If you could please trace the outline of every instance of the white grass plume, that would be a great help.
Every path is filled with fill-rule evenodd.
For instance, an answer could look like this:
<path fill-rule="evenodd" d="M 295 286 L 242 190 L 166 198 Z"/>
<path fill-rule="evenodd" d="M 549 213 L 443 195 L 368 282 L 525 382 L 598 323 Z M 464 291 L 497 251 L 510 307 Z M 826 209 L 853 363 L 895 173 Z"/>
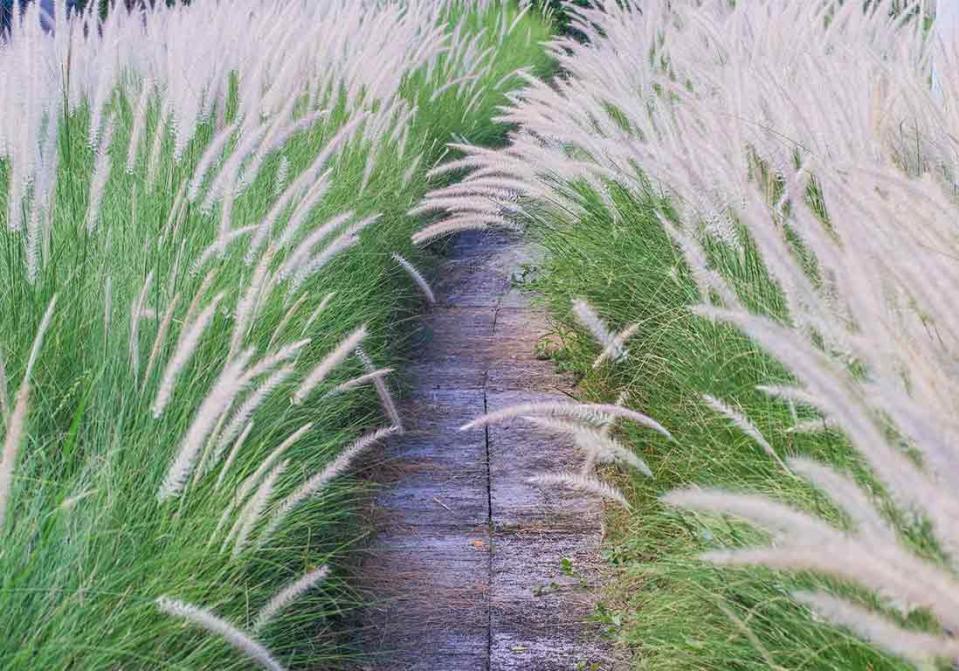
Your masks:
<path fill-rule="evenodd" d="M 319 243 L 330 236 L 353 216 L 353 212 L 346 212 L 335 216 L 313 230 L 301 240 L 288 256 L 278 272 L 278 276 L 282 279 L 288 278 L 309 259 L 311 253 Z M 281 248 L 288 243 L 284 235 L 277 244 Z"/>
<path fill-rule="evenodd" d="M 239 124 L 235 122 L 219 131 L 207 147 L 198 163 L 190 182 L 187 197 L 190 203 L 197 201 L 204 180 L 211 167 L 222 155 L 227 144 L 232 138 Z"/>
<path fill-rule="evenodd" d="M 294 394 L 293 399 L 294 404 L 301 405 L 315 388 L 358 347 L 367 334 L 366 326 L 364 325 L 356 329 L 343 340 L 308 374 Z"/>
<path fill-rule="evenodd" d="M 254 420 L 250 419 L 235 441 L 220 471 L 215 484 L 215 488 L 219 490 L 225 478 L 236 458 L 246 441 L 254 426 Z"/>
<path fill-rule="evenodd" d="M 316 320 L 329 306 L 336 295 L 336 291 L 330 291 L 322 297 L 320 304 L 317 306 L 304 323 L 301 334 L 305 335 L 309 330 Z"/>
<path fill-rule="evenodd" d="M 104 296 L 103 327 L 104 334 L 108 334 L 110 329 L 113 303 L 113 298 L 112 277 L 108 275 L 104 281 L 104 288 L 103 292 Z"/>
<path fill-rule="evenodd" d="M 156 601 L 157 608 L 168 615 L 187 621 L 204 629 L 208 632 L 222 638 L 236 650 L 244 655 L 261 667 L 270 671 L 285 671 L 284 667 L 279 663 L 267 649 L 248 634 L 206 609 L 162 595 Z"/>
<path fill-rule="evenodd" d="M 797 421 L 794 425 L 788 428 L 786 432 L 799 434 L 812 433 L 820 433 L 833 430 L 837 430 L 837 425 L 825 419 L 818 418 L 816 419 L 809 419 Z"/>
<path fill-rule="evenodd" d="M 210 288 L 216 279 L 217 273 L 217 269 L 211 269 L 204 276 L 189 305 L 183 321 L 186 325 L 194 320 L 202 302 Z"/>
<path fill-rule="evenodd" d="M 284 366 L 273 373 L 248 396 L 234 413 L 218 438 L 218 451 L 223 449 L 238 436 L 256 411 L 269 396 L 292 375 L 295 370 L 294 366 Z M 216 455 L 214 455 L 214 463 L 216 463 Z"/>
<path fill-rule="evenodd" d="M 129 347 L 130 365 L 135 380 L 139 379 L 139 328 L 146 304 L 146 300 L 152 287 L 154 276 L 151 270 L 147 276 L 142 286 L 141 290 L 131 305 Z"/>
<path fill-rule="evenodd" d="M 266 354 L 258 360 L 248 369 L 244 375 L 245 381 L 250 381 L 272 371 L 278 366 L 295 360 L 303 350 L 312 341 L 308 337 L 300 340 L 287 344 L 272 353 Z"/>
<path fill-rule="evenodd" d="M 328 567 L 324 565 L 307 573 L 279 590 L 258 613 L 253 628 L 253 632 L 258 632 L 270 623 L 275 617 L 279 613 L 301 596 L 312 589 L 326 578 L 328 574 Z"/>
<path fill-rule="evenodd" d="M 313 422 L 308 422 L 300 427 L 286 438 L 268 454 L 258 467 L 238 488 L 235 497 L 236 501 L 242 501 L 262 479 L 265 473 L 272 468 L 274 463 L 314 427 Z"/>
<path fill-rule="evenodd" d="M 605 436 L 609 437 L 615 428 L 617 417 L 610 417 L 608 421 L 604 422 L 600 429 L 601 433 Z M 614 405 L 624 407 L 629 397 L 629 392 L 626 390 L 620 392 L 614 404 Z"/>
<path fill-rule="evenodd" d="M 534 476 L 528 479 L 529 483 L 540 486 L 549 487 L 559 487 L 571 489 L 595 495 L 605 499 L 617 502 L 628 510 L 630 507 L 629 503 L 620 491 L 594 477 L 572 472 L 560 472 L 556 473 L 546 473 Z"/>
<path fill-rule="evenodd" d="M 289 159 L 285 155 L 281 157 L 275 176 L 274 183 L 274 194 L 279 195 L 284 189 L 288 181 L 290 166 Z"/>
<path fill-rule="evenodd" d="M 283 333 L 286 327 L 299 309 L 310 297 L 310 293 L 303 293 L 287 310 L 279 322 L 274 329 L 269 342 L 267 348 L 272 348 L 275 343 Z"/>
<path fill-rule="evenodd" d="M 436 300 L 434 293 L 428 283 L 419 271 L 406 259 L 398 253 L 393 252 L 392 257 L 406 272 L 418 287 L 430 304 L 434 304 Z"/>
<path fill-rule="evenodd" d="M 335 258 L 359 244 L 360 238 L 352 233 L 346 232 L 332 241 L 317 254 L 305 260 L 300 266 L 295 269 L 295 273 L 289 280 L 288 297 L 294 295 L 307 281 L 321 270 Z"/>
<path fill-rule="evenodd" d="M 185 196 L 186 182 L 183 182 L 179 188 L 168 215 L 167 220 L 160 237 L 161 241 L 167 239 L 167 235 L 171 238 L 175 238 L 180 226 L 186 217 L 187 209 L 187 204 Z"/>
<path fill-rule="evenodd" d="M 0 463 L 0 530 L 2 530 L 6 517 L 6 511 L 11 492 L 14 471 L 25 428 L 30 390 L 30 383 L 25 379 L 17 393 L 13 411 L 6 419 L 6 431 L 4 439 L 2 459 Z"/>
<path fill-rule="evenodd" d="M 193 322 L 186 324 L 179 337 L 173 355 L 165 367 L 157 393 L 152 408 L 153 417 L 159 418 L 162 414 L 172 396 L 178 376 L 189 362 L 207 328 L 215 315 L 217 308 L 224 295 L 218 294 Z"/>
<path fill-rule="evenodd" d="M 191 269 L 191 274 L 195 274 L 199 272 L 208 261 L 219 254 L 224 254 L 231 244 L 256 230 L 256 226 L 252 225 L 228 231 L 226 235 L 221 235 L 205 249 L 200 254 L 195 260 Z"/>
<path fill-rule="evenodd" d="M 150 98 L 153 92 L 153 83 L 149 79 L 144 81 L 134 109 L 134 117 L 129 140 L 126 168 L 127 174 L 132 174 L 135 170 L 138 154 L 145 130 Z"/>
<path fill-rule="evenodd" d="M 330 184 L 328 175 L 324 174 L 310 190 L 293 212 L 286 226 L 276 243 L 277 247 L 282 249 L 292 243 L 311 214 L 326 194 Z M 324 237 L 329 234 L 353 215 L 352 211 L 336 216 L 317 228 L 307 236 L 304 242 L 312 238 L 309 246 L 313 246 Z"/>
<path fill-rule="evenodd" d="M 32 377 L 33 371 L 38 360 L 45 338 L 46 334 L 50 327 L 57 304 L 58 297 L 55 293 L 48 304 L 37 330 L 31 349 L 24 375 L 24 381 L 29 381 Z"/>
<path fill-rule="evenodd" d="M 792 597 L 808 607 L 819 616 L 846 628 L 878 648 L 911 662 L 922 668 L 938 660 L 959 660 L 959 641 L 944 634 L 938 635 L 902 628 L 871 610 L 824 592 L 795 592 Z"/>
<path fill-rule="evenodd" d="M 277 508 L 260 538 L 260 544 L 266 543 L 272 535 L 291 511 L 326 487 L 328 483 L 347 470 L 354 460 L 365 451 L 384 438 L 397 432 L 395 426 L 375 431 L 360 438 L 347 448 L 321 471 L 310 478 L 284 500 Z"/>
<path fill-rule="evenodd" d="M 593 336 L 604 349 L 594 361 L 591 367 L 596 368 L 607 360 L 620 361 L 629 356 L 625 346 L 626 341 L 633 337 L 640 327 L 639 323 L 628 326 L 618 333 L 612 333 L 604 321 L 590 304 L 584 300 L 580 299 L 572 301 L 572 311 L 578 320 Z"/>
<path fill-rule="evenodd" d="M 277 480 L 286 468 L 288 461 L 284 460 L 277 464 L 264 479 L 243 510 L 240 516 L 240 523 L 232 553 L 235 559 L 244 549 L 251 532 L 262 515 L 272 493 Z"/>
<path fill-rule="evenodd" d="M 160 166 L 163 142 L 167 134 L 168 126 L 170 115 L 170 106 L 168 100 L 164 100 L 161 105 L 150 148 L 147 169 L 147 184 L 153 186 L 156 182 Z"/>
<path fill-rule="evenodd" d="M 8 394 L 8 381 L 4 359 L 0 355 L 0 413 L 5 419 L 10 411 L 10 406 Z"/>
<path fill-rule="evenodd" d="M 249 330 L 251 323 L 255 318 L 261 299 L 268 291 L 270 287 L 269 267 L 273 257 L 274 251 L 270 246 L 263 254 L 252 274 L 246 290 L 237 304 L 234 315 L 234 326 L 230 343 L 230 354 L 238 352 Z"/>
<path fill-rule="evenodd" d="M 451 220 L 445 220 L 422 229 L 411 236 L 411 240 L 414 245 L 421 246 L 440 238 L 461 232 L 479 230 L 487 230 L 491 227 L 485 220 L 479 217 L 468 217 L 464 216 Z"/>
<path fill-rule="evenodd" d="M 614 461 L 624 463 L 634 468 L 646 476 L 651 477 L 652 473 L 646 463 L 628 448 L 593 426 L 546 417 L 524 416 L 523 419 L 535 425 L 551 431 L 569 435 L 573 437 L 577 445 L 587 455 L 587 462 L 590 466 L 598 461 Z M 590 469 L 584 469 L 584 474 L 588 474 Z"/>
<path fill-rule="evenodd" d="M 179 304 L 180 298 L 179 292 L 173 298 L 168 305 L 160 322 L 158 328 L 143 376 L 143 386 L 140 391 L 146 386 L 155 367 L 173 320 L 173 315 Z"/>
<path fill-rule="evenodd" d="M 336 257 L 360 243 L 360 233 L 366 228 L 379 220 L 380 215 L 374 215 L 363 219 L 351 225 L 312 257 L 306 258 L 293 267 L 285 263 L 278 274 L 289 276 L 289 293 L 295 293 L 310 278 L 316 274 Z"/>
<path fill-rule="evenodd" d="M 593 362 L 592 368 L 597 368 L 607 360 L 612 359 L 615 361 L 619 361 L 628 356 L 628 351 L 625 347 L 626 342 L 634 336 L 639 331 L 641 324 L 635 323 L 626 327 L 614 335 L 611 342 L 606 346 Z"/>
<path fill-rule="evenodd" d="M 94 171 L 90 184 L 86 225 L 87 231 L 91 233 L 96 229 L 100 219 L 101 205 L 105 188 L 110 176 L 112 162 L 109 153 L 109 148 L 113 138 L 115 125 L 112 115 L 108 120 L 96 152 Z"/>
<path fill-rule="evenodd" d="M 799 387 L 783 385 L 757 385 L 755 389 L 773 398 L 781 399 L 791 404 L 795 407 L 796 404 L 813 408 L 818 408 L 822 406 L 823 401 L 807 391 Z"/>
<path fill-rule="evenodd" d="M 275 388 L 284 382 L 293 373 L 293 366 L 287 366 L 274 372 L 245 398 L 240 406 L 226 422 L 228 417 L 226 413 L 221 416 L 216 428 L 212 433 L 193 479 L 197 480 L 203 476 L 218 463 L 224 451 L 245 425 L 249 425 L 250 418 Z M 278 354 L 266 356 L 260 361 L 250 366 L 243 374 L 238 383 L 240 386 L 244 386 L 264 373 L 271 370 L 275 361 L 282 362 L 284 353 L 282 349 Z M 298 351 L 297 343 L 284 349 Z"/>
<path fill-rule="evenodd" d="M 857 525 L 856 531 L 848 532 L 833 526 L 816 516 L 763 496 L 691 488 L 668 493 L 662 500 L 668 504 L 716 514 L 730 515 L 748 522 L 768 532 L 775 543 L 767 547 L 712 551 L 702 556 L 705 560 L 728 565 L 763 565 L 774 569 L 812 571 L 855 584 L 880 594 L 888 605 L 906 613 L 918 608 L 926 608 L 946 629 L 953 630 L 959 622 L 956 608 L 959 603 L 959 583 L 952 572 L 917 556 L 910 548 L 884 534 L 878 536 L 873 525 Z"/>
<path fill-rule="evenodd" d="M 787 474 L 792 475 L 791 471 L 762 434 L 760 430 L 743 414 L 722 401 L 705 393 L 702 398 L 713 410 L 722 415 L 760 446 L 767 455 Z"/>
<path fill-rule="evenodd" d="M 377 378 L 385 378 L 393 372 L 393 368 L 380 368 L 353 378 L 342 383 L 330 391 L 326 396 L 332 396 L 346 392 L 372 382 Z"/>
<path fill-rule="evenodd" d="M 788 460 L 791 471 L 799 475 L 827 495 L 850 519 L 855 530 L 869 537 L 879 539 L 885 542 L 896 542 L 897 534 L 890 523 L 885 520 L 877 508 L 876 503 L 859 485 L 846 475 L 840 473 L 831 467 L 808 458 L 794 457 Z"/>
<path fill-rule="evenodd" d="M 586 301 L 582 299 L 572 300 L 572 311 L 581 324 L 585 327 L 602 346 L 609 347 L 613 342 L 613 335 L 609 330 L 604 320 L 598 315 L 593 307 Z M 614 358 L 618 358 L 622 356 L 622 352 L 618 351 L 613 354 Z"/>
<path fill-rule="evenodd" d="M 34 338 L 24 375 L 16 396 L 13 410 L 5 419 L 5 432 L 2 457 L 0 464 L 0 530 L 2 530 L 6 517 L 6 511 L 11 493 L 13 477 L 18 455 L 24 436 L 29 400 L 32 374 L 42 348 L 46 333 L 52 321 L 58 297 L 54 295 L 48 304 Z"/>
<path fill-rule="evenodd" d="M 188 429 L 185 434 L 175 457 L 156 495 L 161 502 L 180 494 L 193 471 L 198 456 L 210 432 L 242 387 L 241 381 L 244 368 L 252 355 L 252 351 L 248 350 L 226 364 L 207 395 L 200 404 Z"/>
<path fill-rule="evenodd" d="M 528 416 L 542 416 L 567 417 L 598 425 L 605 423 L 610 417 L 619 417 L 633 422 L 641 426 L 654 430 L 667 438 L 672 439 L 671 434 L 660 424 L 648 416 L 633 410 L 616 405 L 568 402 L 562 401 L 547 401 L 518 404 L 485 414 L 460 427 L 461 431 L 471 430 L 517 417 Z"/>
<path fill-rule="evenodd" d="M 356 354 L 361 361 L 376 390 L 385 413 L 392 423 L 393 430 L 401 434 L 404 432 L 403 425 L 396 405 L 383 376 L 373 375 L 377 370 L 372 360 L 362 347 L 356 347 Z"/>

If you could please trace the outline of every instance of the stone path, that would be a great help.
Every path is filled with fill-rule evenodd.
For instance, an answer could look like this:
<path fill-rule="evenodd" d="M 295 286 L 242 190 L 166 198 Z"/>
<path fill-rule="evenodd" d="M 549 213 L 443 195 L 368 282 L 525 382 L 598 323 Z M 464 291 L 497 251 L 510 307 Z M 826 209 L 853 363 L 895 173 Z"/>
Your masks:
<path fill-rule="evenodd" d="M 372 507 L 377 534 L 366 555 L 359 576 L 365 592 L 377 601 L 363 616 L 362 638 L 377 671 L 408 669 L 466 671 L 613 669 L 589 617 L 593 611 L 603 510 L 597 501 L 561 491 L 546 492 L 525 483 L 531 474 L 564 469 L 579 462 L 571 445 L 535 430 L 521 420 L 463 433 L 457 427 L 483 413 L 526 400 L 565 399 L 571 381 L 555 373 L 550 362 L 535 359 L 535 344 L 548 332 L 545 319 L 511 283 L 527 250 L 508 235 L 476 233 L 459 236 L 444 264 L 436 290 L 438 302 L 423 319 L 421 337 L 408 370 L 414 386 L 401 409 L 408 432 L 390 441 L 373 477 L 381 485 Z"/>

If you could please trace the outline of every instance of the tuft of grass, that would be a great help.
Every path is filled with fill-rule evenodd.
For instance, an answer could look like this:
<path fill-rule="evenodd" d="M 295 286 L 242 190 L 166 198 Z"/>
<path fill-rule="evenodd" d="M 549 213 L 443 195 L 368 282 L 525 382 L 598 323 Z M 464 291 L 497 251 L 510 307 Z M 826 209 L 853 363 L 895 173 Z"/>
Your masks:
<path fill-rule="evenodd" d="M 696 523 L 659 500 L 672 489 L 693 484 L 764 493 L 841 524 L 840 513 L 803 481 L 785 475 L 778 462 L 701 397 L 705 394 L 732 401 L 785 456 L 801 453 L 864 474 L 863 466 L 836 433 L 800 434 L 789 431 L 795 422 L 786 408 L 756 390 L 755 386 L 789 378 L 784 369 L 741 334 L 694 317 L 687 308 L 697 301 L 697 291 L 686 270 L 683 258 L 663 231 L 656 216 L 660 203 L 619 194 L 616 199 L 616 217 L 595 202 L 576 226 L 556 226 L 546 219 L 535 220 L 530 231 L 550 252 L 530 285 L 540 291 L 561 329 L 563 348 L 553 356 L 558 365 L 578 374 L 583 397 L 599 401 L 626 391 L 632 405 L 660 421 L 673 434 L 673 443 L 625 424 L 617 432 L 647 463 L 654 477 L 606 468 L 606 475 L 629 497 L 631 513 L 611 509 L 605 555 L 613 574 L 600 615 L 612 636 L 633 654 L 636 668 L 683 671 L 691 669 L 810 669 L 834 671 L 853 669 L 894 670 L 910 667 L 875 651 L 855 637 L 813 619 L 791 599 L 791 592 L 818 583 L 761 569 L 718 568 L 702 562 L 700 554 L 717 547 L 754 545 L 762 537 L 744 525 L 706 517 Z M 602 309 L 612 324 L 640 323 L 626 361 L 594 369 L 597 345 L 570 310 L 570 301 L 583 296 Z"/>
<path fill-rule="evenodd" d="M 383 382 L 326 393 L 403 354 L 407 322 L 420 306 L 419 289 L 393 259 L 394 252 L 420 265 L 421 257 L 408 241 L 415 222 L 405 213 L 427 190 L 426 174 L 451 139 L 483 141 L 503 132 L 489 117 L 518 80 L 516 68 L 545 68 L 546 23 L 506 2 L 290 3 L 238 0 L 149 10 L 144 17 L 116 7 L 103 24 L 91 12 L 69 24 L 59 16 L 55 36 L 41 32 L 35 2 L 0 50 L 0 347 L 7 393 L 28 376 L 29 400 L 24 411 L 13 393 L 3 429 L 19 449 L 6 449 L 11 476 L 0 539 L 0 667 L 7 669 L 249 668 L 249 657 L 293 668 L 330 668 L 353 654 L 340 627 L 356 599 L 342 578 L 352 544 L 365 533 L 353 513 L 360 490 L 344 474 L 356 453 L 384 435 Z M 290 402 L 307 373 L 361 325 L 366 329 L 363 360 L 352 350 L 303 403 Z M 245 189 L 216 183 L 249 140 L 281 137 L 294 130 L 271 151 L 249 156 L 243 166 Z M 329 236 L 319 239 L 285 277 L 292 250 L 329 223 Z M 328 566 L 324 581 L 284 594 L 284 589 Z M 268 615 L 258 641 L 250 634 L 262 607 Z M 280 237 L 296 218 L 300 225 L 287 246 Z M 193 200 L 190 183 L 209 166 Z M 30 354 L 38 333 L 45 331 L 42 349 Z M 246 406 L 249 421 L 229 423 Z M 290 189 L 305 174 L 305 189 Z M 265 48 L 267 37 L 285 48 Z"/>

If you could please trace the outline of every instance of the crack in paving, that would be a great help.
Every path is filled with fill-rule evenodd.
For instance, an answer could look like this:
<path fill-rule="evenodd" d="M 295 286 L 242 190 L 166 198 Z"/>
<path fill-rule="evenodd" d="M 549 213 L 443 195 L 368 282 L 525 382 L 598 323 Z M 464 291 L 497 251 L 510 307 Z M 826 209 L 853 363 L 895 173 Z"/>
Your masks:
<path fill-rule="evenodd" d="M 493 642 L 492 633 L 492 612 L 491 589 L 493 581 L 493 562 L 492 564 L 494 533 L 492 511 L 492 485 L 489 440 L 489 428 L 484 426 L 484 437 L 486 453 L 487 499 L 487 530 L 490 546 L 488 554 L 487 571 L 488 578 L 487 609 L 487 664 L 491 656 Z M 488 412 L 488 403 L 484 379 L 483 408 L 484 413 Z M 494 328 L 495 326 L 495 315 L 494 317 Z"/>
<path fill-rule="evenodd" d="M 358 580 L 373 604 L 363 612 L 361 636 L 371 661 L 365 668 L 380 670 L 480 671 L 610 669 L 615 667 L 590 618 L 595 605 L 603 516 L 601 503 L 587 497 L 535 488 L 525 481 L 533 474 L 577 467 L 578 456 L 567 440 L 539 433 L 521 419 L 462 433 L 458 427 L 479 415 L 519 402 L 565 398 L 572 382 L 534 355 L 538 340 L 549 332 L 545 318 L 511 282 L 529 250 L 512 236 L 472 233 L 459 236 L 443 266 L 435 289 L 440 302 L 422 319 L 422 336 L 407 370 L 413 386 L 400 411 L 410 426 L 406 434 L 390 440 L 372 476 L 380 485 L 372 506 L 377 534 L 366 552 Z"/>
<path fill-rule="evenodd" d="M 487 504 L 488 520 L 487 525 L 490 544 L 488 556 L 488 564 L 487 625 L 487 668 L 489 666 L 492 655 L 493 642 L 492 609 L 493 559 L 493 543 L 495 539 L 493 521 L 491 464 L 490 451 L 490 428 L 486 425 L 483 430 L 486 450 L 487 498 Z M 487 386 L 489 381 L 489 371 L 488 367 L 484 370 L 483 387 L 483 410 L 484 414 L 489 411 Z M 493 314 L 493 321 L 491 329 L 491 337 L 495 335 L 497 319 L 499 314 L 501 299 L 499 299 Z"/>

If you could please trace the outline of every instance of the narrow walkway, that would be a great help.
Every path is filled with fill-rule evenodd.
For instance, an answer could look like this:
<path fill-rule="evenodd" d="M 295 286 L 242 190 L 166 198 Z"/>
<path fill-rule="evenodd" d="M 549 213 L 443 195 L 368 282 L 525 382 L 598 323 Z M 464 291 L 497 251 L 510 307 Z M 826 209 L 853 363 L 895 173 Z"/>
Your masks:
<path fill-rule="evenodd" d="M 442 671 L 611 669 L 590 620 L 602 530 L 602 508 L 596 501 L 564 492 L 545 492 L 525 482 L 530 475 L 562 469 L 577 461 L 572 446 L 536 431 L 521 420 L 464 433 L 457 428 L 482 413 L 527 400 L 564 399 L 571 382 L 553 371 L 552 363 L 535 359 L 535 345 L 547 331 L 546 321 L 511 284 L 512 275 L 520 272 L 525 248 L 509 236 L 477 233 L 459 237 L 441 271 L 437 291 L 438 303 L 424 319 L 422 336 L 409 372 L 414 385 L 402 411 L 409 432 L 387 444 L 385 462 L 375 470 L 381 489 L 373 504 L 377 534 L 360 573 L 366 591 L 378 601 L 364 616 L 364 643 L 374 656 L 376 670 L 418 669 Z"/>

